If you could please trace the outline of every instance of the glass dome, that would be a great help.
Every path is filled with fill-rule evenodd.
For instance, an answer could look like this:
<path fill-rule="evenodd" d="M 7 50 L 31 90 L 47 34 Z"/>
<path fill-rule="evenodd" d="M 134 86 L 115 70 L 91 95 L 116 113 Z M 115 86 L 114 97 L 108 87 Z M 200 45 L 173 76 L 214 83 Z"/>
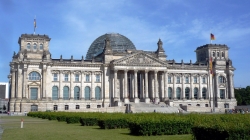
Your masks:
<path fill-rule="evenodd" d="M 112 50 L 118 52 L 124 52 L 128 49 L 132 50 L 136 50 L 136 49 L 133 43 L 126 37 L 120 34 L 116 33 L 108 33 L 110 34 L 105 34 L 99 37 L 95 40 L 93 42 L 89 48 L 86 57 L 86 59 L 92 59 L 93 56 L 97 56 L 98 54 L 102 53 L 105 46 L 105 40 L 108 36 L 109 37 Z"/>

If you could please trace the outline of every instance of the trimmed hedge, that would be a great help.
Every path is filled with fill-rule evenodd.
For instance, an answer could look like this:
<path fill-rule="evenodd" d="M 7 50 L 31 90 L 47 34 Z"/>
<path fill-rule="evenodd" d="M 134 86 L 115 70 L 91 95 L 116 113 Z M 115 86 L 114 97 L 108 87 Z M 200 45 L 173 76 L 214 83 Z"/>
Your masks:
<path fill-rule="evenodd" d="M 89 126 L 98 125 L 102 129 L 108 129 L 127 128 L 130 130 L 130 134 L 135 135 L 142 135 L 146 136 L 157 135 L 169 135 L 192 134 L 195 140 L 222 139 L 234 140 L 243 139 L 250 139 L 250 114 L 184 114 L 172 114 L 150 113 L 127 114 L 119 113 L 86 113 L 82 112 L 78 113 L 66 112 L 30 112 L 27 116 L 36 117 L 52 120 L 64 121 L 68 123 L 80 123 L 84 126 Z"/>

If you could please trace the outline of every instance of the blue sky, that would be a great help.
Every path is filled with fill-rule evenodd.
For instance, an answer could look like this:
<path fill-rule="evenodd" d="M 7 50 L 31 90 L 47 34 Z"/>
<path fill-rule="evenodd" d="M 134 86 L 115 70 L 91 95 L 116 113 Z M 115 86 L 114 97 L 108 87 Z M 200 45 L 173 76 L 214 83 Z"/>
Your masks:
<path fill-rule="evenodd" d="M 230 47 L 229 54 L 230 59 L 233 61 L 233 65 L 236 69 L 234 76 L 234 81 L 235 87 L 245 87 L 250 84 L 250 20 L 250 0 L 244 0 L 239 1 L 233 0 L 173 0 L 20 0 L 0 0 L 0 82 L 8 82 L 7 76 L 10 70 L 9 63 L 12 59 L 13 51 L 18 52 L 19 47 L 17 42 L 20 35 L 26 33 L 33 34 L 33 20 L 36 15 L 37 25 L 36 34 L 47 34 L 51 38 L 50 47 L 50 51 L 52 54 L 52 58 L 59 58 L 61 54 L 65 58 L 70 58 L 71 54 L 76 59 L 81 59 L 82 54 L 85 58 L 88 49 L 92 42 L 98 37 L 106 33 L 119 33 L 129 38 L 134 44 L 138 50 L 148 50 L 155 51 L 157 48 L 157 42 L 160 37 L 163 42 L 163 46 L 168 57 L 167 59 L 174 59 L 179 63 L 183 58 L 184 62 L 196 61 L 196 55 L 194 51 L 197 47 L 210 43 L 210 31 L 214 34 L 216 39 L 212 43 L 221 44 L 225 44 Z"/>

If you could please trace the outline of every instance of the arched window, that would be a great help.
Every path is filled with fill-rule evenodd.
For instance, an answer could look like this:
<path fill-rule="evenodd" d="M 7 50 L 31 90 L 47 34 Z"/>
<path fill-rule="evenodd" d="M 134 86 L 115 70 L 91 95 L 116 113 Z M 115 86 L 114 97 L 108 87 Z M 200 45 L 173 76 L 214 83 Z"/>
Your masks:
<path fill-rule="evenodd" d="M 58 100 L 58 87 L 57 86 L 53 86 L 52 89 L 52 100 Z"/>
<path fill-rule="evenodd" d="M 95 96 L 96 100 L 101 100 L 101 88 L 97 86 L 96 88 L 95 86 Z"/>
<path fill-rule="evenodd" d="M 198 97 L 198 88 L 196 86 L 194 89 L 194 98 L 197 99 Z"/>
<path fill-rule="evenodd" d="M 90 100 L 90 87 L 86 86 L 88 87 L 85 87 L 85 100 Z"/>
<path fill-rule="evenodd" d="M 77 85 L 75 88 L 74 86 L 74 98 L 75 100 L 79 100 L 80 98 L 80 89 Z"/>
<path fill-rule="evenodd" d="M 43 44 L 40 44 L 40 50 L 43 50 Z"/>
<path fill-rule="evenodd" d="M 205 99 L 206 99 L 206 94 L 207 90 L 204 86 L 202 89 L 202 98 Z"/>
<path fill-rule="evenodd" d="M 213 57 L 215 57 L 215 52 L 213 52 Z"/>
<path fill-rule="evenodd" d="M 37 48 L 37 44 L 35 42 L 33 45 L 33 49 L 36 50 Z"/>
<path fill-rule="evenodd" d="M 63 88 L 63 99 L 65 100 L 69 100 L 69 87 L 65 86 Z"/>
<path fill-rule="evenodd" d="M 169 99 L 172 99 L 172 88 L 170 87 L 168 87 L 168 95 Z"/>
<path fill-rule="evenodd" d="M 34 71 L 30 73 L 29 74 L 29 80 L 36 81 L 40 80 L 40 74 L 38 72 L 34 72 Z"/>
<path fill-rule="evenodd" d="M 27 49 L 30 49 L 30 43 L 27 43 Z"/>
<path fill-rule="evenodd" d="M 190 94 L 190 90 L 189 87 L 186 87 L 185 90 L 185 98 L 188 99 L 189 99 Z"/>
<path fill-rule="evenodd" d="M 218 51 L 217 53 L 217 57 L 219 57 L 220 56 Z"/>
<path fill-rule="evenodd" d="M 221 55 L 222 55 L 223 58 L 224 56 L 224 52 L 223 51 Z"/>
<path fill-rule="evenodd" d="M 177 99 L 180 99 L 181 93 L 181 89 L 182 88 L 178 87 L 176 89 L 176 95 Z"/>
<path fill-rule="evenodd" d="M 220 75 L 218 81 L 219 79 L 219 83 L 225 83 L 226 81 L 225 77 L 221 76 Z"/>

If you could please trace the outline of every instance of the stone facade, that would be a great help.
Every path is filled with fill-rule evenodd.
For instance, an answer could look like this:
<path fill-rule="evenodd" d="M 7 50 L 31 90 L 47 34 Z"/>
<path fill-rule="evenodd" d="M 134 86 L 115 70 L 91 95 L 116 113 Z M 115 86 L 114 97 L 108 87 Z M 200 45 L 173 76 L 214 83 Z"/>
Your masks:
<path fill-rule="evenodd" d="M 213 44 L 209 44 L 196 48 L 197 61 L 194 63 L 175 62 L 175 60 L 168 60 L 164 50 L 162 40 L 158 41 L 156 51 L 149 51 L 137 50 L 129 39 L 119 34 L 106 34 L 96 39 L 91 46 L 86 56 L 88 56 L 86 60 L 80 59 L 63 59 L 62 56 L 58 59 L 53 59 L 49 50 L 49 43 L 51 39 L 46 35 L 22 34 L 18 41 L 20 50 L 19 48 L 18 54 L 14 53 L 12 62 L 10 64 L 10 73 L 9 78 L 11 87 L 10 106 L 10 111 L 14 112 L 55 110 L 60 111 L 82 111 L 109 108 L 116 106 L 122 106 L 132 102 L 138 104 L 142 102 L 150 104 L 151 103 L 163 102 L 171 106 L 188 106 L 212 109 L 219 108 L 234 108 L 236 101 L 234 97 L 233 76 L 234 68 L 228 54 L 229 48 L 225 45 Z M 209 63 L 209 58 L 211 58 L 211 70 L 214 74 L 210 74 Z M 98 50 L 94 50 L 95 46 L 98 46 Z"/>

